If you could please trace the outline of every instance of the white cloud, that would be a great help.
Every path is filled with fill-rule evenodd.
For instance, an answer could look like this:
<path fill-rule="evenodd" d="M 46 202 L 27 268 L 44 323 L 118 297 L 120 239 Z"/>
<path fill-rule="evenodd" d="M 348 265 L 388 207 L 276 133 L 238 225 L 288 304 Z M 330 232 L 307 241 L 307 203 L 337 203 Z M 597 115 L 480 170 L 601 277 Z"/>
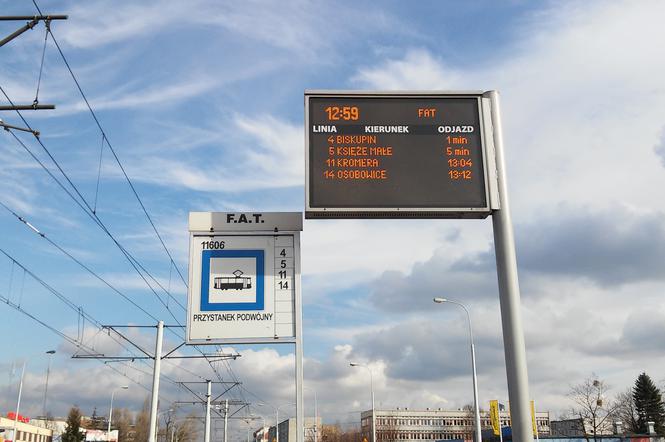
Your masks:
<path fill-rule="evenodd" d="M 225 137 L 224 150 L 215 152 L 209 156 L 201 155 L 189 161 L 178 152 L 171 156 L 164 155 L 154 158 L 151 153 L 149 159 L 142 157 L 143 152 L 135 153 L 128 166 L 130 175 L 133 179 L 166 186 L 176 186 L 206 192 L 238 192 L 301 185 L 303 181 L 304 147 L 304 137 L 302 127 L 270 116 L 261 116 L 254 118 L 238 115 L 231 121 L 226 123 L 229 135 Z M 199 163 L 202 159 L 206 160 L 205 164 Z"/>
<path fill-rule="evenodd" d="M 212 78 L 201 77 L 197 78 L 188 78 L 181 82 L 169 84 L 168 83 L 146 88 L 142 86 L 139 90 L 129 91 L 124 91 L 107 96 L 96 97 L 91 100 L 94 110 L 123 109 L 152 106 L 159 104 L 164 105 L 185 100 L 202 94 L 210 91 L 219 85 L 219 81 Z M 67 104 L 60 106 L 60 111 L 57 116 L 63 116 L 69 113 L 87 111 L 87 106 L 83 101 L 78 101 L 74 104 Z"/>
<path fill-rule="evenodd" d="M 421 49 L 411 49 L 406 52 L 404 58 L 387 60 L 381 67 L 360 68 L 357 74 L 351 80 L 363 88 L 382 90 L 451 90 L 460 83 L 463 74 L 446 66 L 442 60 L 437 58 L 428 51 Z"/>
<path fill-rule="evenodd" d="M 665 74 L 665 64 L 658 41 L 665 39 L 665 30 L 659 25 L 664 6 L 661 2 L 608 4 L 600 2 L 559 3 L 535 15 L 518 34 L 519 43 L 501 53 L 501 58 L 488 59 L 463 69 L 451 69 L 443 59 L 425 50 L 413 49 L 404 56 L 388 59 L 376 66 L 360 68 L 354 78 L 355 83 L 369 89 L 497 89 L 501 91 L 510 189 L 516 229 L 530 221 L 539 235 L 547 239 L 552 227 L 580 217 L 570 216 L 569 209 L 597 213 L 599 224 L 615 225 L 619 232 L 629 225 L 648 223 L 649 217 L 665 209 L 665 199 L 658 198 L 658 189 L 665 188 L 665 174 L 658 156 L 665 111 L 665 88 L 660 78 Z M 612 342 L 618 352 L 637 336 L 656 332 L 657 327 L 636 330 L 631 325 L 636 293 L 650 298 L 663 291 L 663 283 L 648 284 L 646 291 L 636 289 L 643 277 L 623 288 L 610 284 L 603 290 L 568 275 L 534 278 L 522 272 L 523 314 L 529 351 L 533 396 L 540 399 L 540 408 L 564 409 L 567 385 L 587 376 L 592 370 L 608 378 L 614 385 L 629 386 L 635 378 L 635 362 L 611 353 Z M 611 258 L 604 252 L 595 259 L 599 264 L 598 278 L 604 279 L 602 272 L 612 272 L 612 265 L 601 265 Z M 617 236 L 609 234 L 597 239 L 611 248 Z M 653 352 L 637 350 L 642 361 L 653 357 Z M 437 269 L 431 268 L 428 275 L 417 274 L 419 280 L 437 275 Z M 600 251 L 596 248 L 579 252 L 591 257 Z M 572 262 L 579 258 L 567 243 Z M 483 322 L 498 331 L 497 321 Z M 524 244 L 529 247 L 533 236 L 525 235 Z M 560 242 L 548 245 L 562 253 Z M 462 245 L 465 254 L 473 254 L 471 247 Z M 521 261 L 525 269 L 534 263 Z M 602 344 L 601 354 L 592 351 Z M 656 370 L 657 364 L 649 363 L 649 369 Z M 405 304 L 411 294 L 404 292 Z M 566 361 L 575 360 L 574 368 Z"/>
<path fill-rule="evenodd" d="M 429 87 L 443 89 L 499 89 L 502 95 L 504 127 L 509 182 L 514 211 L 520 216 L 533 216 L 541 209 L 564 201 L 597 206 L 619 201 L 636 205 L 664 207 L 663 201 L 654 201 L 650 189 L 665 184 L 665 174 L 655 158 L 653 147 L 659 139 L 665 111 L 664 87 L 660 79 L 665 71 L 665 62 L 656 43 L 663 37 L 657 11 L 663 8 L 663 3 L 649 2 L 640 6 L 587 2 L 562 4 L 538 15 L 519 35 L 522 42 L 511 51 L 505 51 L 500 59 L 483 62 L 464 70 L 449 70 L 444 62 L 425 50 L 412 50 L 402 58 L 390 59 L 376 67 L 360 69 L 355 81 L 367 88 L 420 89 Z"/>
<path fill-rule="evenodd" d="M 567 213 L 561 208 L 584 208 L 621 226 L 641 226 L 617 211 L 605 214 L 601 209 L 623 205 L 634 217 L 665 210 L 659 190 L 665 187 L 665 174 L 657 156 L 665 108 L 662 80 L 665 67 L 660 41 L 664 41 L 661 2 L 613 4 L 587 2 L 575 5 L 561 3 L 533 18 L 520 35 L 522 41 L 497 58 L 466 68 L 451 68 L 441 56 L 416 48 L 376 66 L 359 68 L 352 81 L 365 88 L 501 89 L 503 100 L 509 175 L 516 227 L 529 222 L 536 226 L 545 213 L 553 224 Z M 646 345 L 628 358 L 625 351 L 657 328 L 663 309 L 638 310 L 635 303 L 660 306 L 663 283 L 639 280 L 620 286 L 599 286 L 563 275 L 524 276 L 522 296 L 533 394 L 542 408 L 564 409 L 566 386 L 594 370 L 617 386 L 630 385 L 637 369 L 659 370 L 663 362 L 656 345 Z M 337 344 L 327 357 L 307 360 L 306 381 L 317 389 L 323 414 L 368 407 L 365 373 L 348 367 L 349 358 L 359 356 L 376 369 L 377 402 L 383 406 L 460 406 L 470 402 L 470 377 L 459 372 L 436 379 L 408 372 L 408 356 L 419 356 L 426 361 L 437 341 L 435 334 L 445 329 L 448 346 L 440 350 L 459 363 L 465 350 L 464 323 L 450 312 L 444 325 L 437 313 L 420 315 L 420 324 L 411 316 L 389 316 L 355 329 L 342 321 L 335 327 L 313 329 L 312 334 L 327 335 L 327 341 Z M 308 221 L 303 236 L 304 271 L 310 279 L 307 296 L 364 285 L 388 269 L 416 276 L 428 260 L 445 266 L 487 249 L 490 233 L 487 221 Z M 267 114 L 240 115 L 226 121 L 228 149 L 207 156 L 205 165 L 179 152 L 147 160 L 146 152 L 131 152 L 130 175 L 138 181 L 206 192 L 237 192 L 302 185 L 303 127 Z M 247 389 L 275 401 L 289 400 L 292 355 L 266 349 L 249 349 L 234 364 Z M 481 398 L 506 397 L 498 339 L 500 327 L 496 299 L 475 299 L 472 314 L 479 341 L 479 357 L 489 362 L 481 367 Z M 127 23 L 108 35 L 90 25 L 83 34 L 69 36 L 71 45 L 89 39 L 90 47 L 147 33 L 150 27 L 171 24 L 179 10 L 177 5 L 161 23 Z M 77 391 L 75 399 L 96 397 L 109 386 L 104 382 L 78 389 L 76 384 L 104 373 L 65 370 L 53 379 L 60 392 Z M 269 19 L 269 11 L 238 12 L 226 26 L 244 35 L 254 32 L 251 28 Z M 302 51 L 308 36 L 302 29 L 287 30 L 281 47 Z M 110 106 L 135 106 L 122 89 L 106 97 Z M 260 29 L 252 37 L 266 41 L 279 23 Z M 646 328 L 631 326 L 650 312 L 656 317 Z M 170 95 L 175 100 L 190 96 L 176 84 Z M 293 26 L 304 18 L 297 10 L 285 26 Z M 126 16 L 125 10 L 108 22 L 115 25 Z M 423 278 L 443 273 L 433 265 Z M 176 247 L 183 254 L 187 244 L 180 239 Z M 212 140 L 214 132 L 206 128 L 203 135 Z M 156 91 L 148 90 L 143 97 L 150 100 Z M 203 146 L 191 143 L 191 153 Z M 357 293 L 361 301 L 367 301 L 366 293 Z M 398 361 L 385 357 L 395 352 Z M 172 232 L 184 230 L 179 224 Z"/>
<path fill-rule="evenodd" d="M 151 33 L 157 32 L 171 26 L 176 26 L 179 21 L 192 16 L 191 11 L 195 11 L 198 5 L 193 2 L 184 3 L 176 1 L 162 2 L 152 1 L 125 5 L 121 8 L 110 6 L 102 2 L 89 2 L 84 5 L 75 2 L 69 5 L 68 9 L 70 17 L 66 26 L 58 26 L 56 36 L 61 37 L 63 41 L 70 45 L 81 48 L 91 48 L 130 39 L 136 39 Z"/>

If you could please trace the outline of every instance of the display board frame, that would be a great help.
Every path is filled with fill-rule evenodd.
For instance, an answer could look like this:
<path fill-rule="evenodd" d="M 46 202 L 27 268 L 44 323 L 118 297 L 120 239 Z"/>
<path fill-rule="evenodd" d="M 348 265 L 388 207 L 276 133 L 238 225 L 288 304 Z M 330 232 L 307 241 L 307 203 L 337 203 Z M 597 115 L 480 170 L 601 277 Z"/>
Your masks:
<path fill-rule="evenodd" d="M 368 91 L 318 90 L 305 90 L 305 174 L 306 178 L 305 197 L 305 218 L 485 218 L 498 208 L 499 202 L 496 180 L 496 170 L 489 103 L 481 91 Z M 482 162 L 482 172 L 484 180 L 484 207 L 402 207 L 383 205 L 376 207 L 332 207 L 312 205 L 312 149 L 310 135 L 314 122 L 310 122 L 310 102 L 312 98 L 344 99 L 363 98 L 394 98 L 419 99 L 472 98 L 478 100 L 480 146 Z M 414 170 L 414 175 L 419 172 Z"/>
<path fill-rule="evenodd" d="M 296 343 L 300 340 L 302 311 L 301 284 L 300 232 L 302 228 L 302 212 L 235 213 L 217 212 L 190 212 L 189 223 L 189 245 L 190 249 L 189 280 L 187 312 L 186 341 L 187 345 L 224 344 L 261 344 Z M 277 309 L 278 298 L 274 287 L 278 282 L 275 278 L 277 270 L 272 268 L 276 257 L 272 254 L 266 254 L 264 262 L 263 254 L 252 245 L 242 250 L 225 248 L 220 250 L 202 250 L 194 246 L 207 239 L 217 242 L 225 238 L 251 242 L 252 238 L 265 240 L 277 244 L 280 239 L 292 239 L 289 260 L 289 276 L 292 310 L 291 333 L 277 332 L 277 326 L 273 327 L 274 333 L 253 334 L 252 336 L 225 336 L 221 334 L 202 337 L 193 318 L 197 314 L 206 314 L 213 313 L 242 315 L 246 311 L 268 311 L 264 308 L 270 305 L 276 322 L 279 311 Z M 218 308 L 210 307 L 208 297 L 204 295 L 204 281 L 209 281 L 209 275 L 202 272 L 210 272 L 210 258 L 257 258 L 257 270 L 262 275 L 254 280 L 256 287 L 265 285 L 265 289 L 253 304 L 217 303 Z M 264 296 L 274 296 L 272 300 L 263 299 Z M 224 323 L 220 322 L 220 333 L 224 329 Z"/>

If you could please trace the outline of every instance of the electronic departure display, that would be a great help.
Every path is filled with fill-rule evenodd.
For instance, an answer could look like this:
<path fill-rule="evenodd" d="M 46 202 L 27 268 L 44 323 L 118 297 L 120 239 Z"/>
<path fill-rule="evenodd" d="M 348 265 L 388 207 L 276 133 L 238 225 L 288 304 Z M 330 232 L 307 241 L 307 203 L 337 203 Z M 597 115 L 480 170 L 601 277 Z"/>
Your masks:
<path fill-rule="evenodd" d="M 450 94 L 440 95 L 429 93 L 305 92 L 307 147 L 307 218 L 378 218 L 401 217 L 424 218 L 485 218 L 490 212 L 484 140 L 482 94 Z"/>

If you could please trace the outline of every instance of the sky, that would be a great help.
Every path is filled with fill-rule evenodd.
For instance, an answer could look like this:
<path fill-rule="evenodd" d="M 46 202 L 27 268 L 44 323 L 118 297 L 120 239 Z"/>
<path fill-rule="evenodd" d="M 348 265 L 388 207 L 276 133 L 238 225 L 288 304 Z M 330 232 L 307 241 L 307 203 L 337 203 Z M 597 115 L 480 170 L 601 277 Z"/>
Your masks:
<path fill-rule="evenodd" d="M 51 37 L 46 42 L 38 102 L 56 104 L 56 110 L 22 112 L 30 126 L 40 131 L 44 148 L 28 133 L 0 131 L 0 310 L 3 341 L 0 365 L 0 413 L 14 408 L 22 363 L 27 361 L 21 411 L 30 416 L 42 414 L 48 350 L 52 350 L 47 410 L 61 416 L 75 403 L 86 413 L 107 413 L 112 390 L 124 384 L 131 388 L 117 392 L 115 404 L 138 411 L 148 394 L 152 368 L 142 361 L 106 363 L 71 358 L 86 352 L 129 354 L 96 325 L 153 325 L 159 318 L 172 325 L 185 322 L 186 288 L 178 272 L 187 275 L 188 251 L 187 215 L 191 211 L 304 211 L 304 136 L 303 93 L 305 89 L 390 90 L 499 90 L 501 97 L 509 193 L 515 233 L 531 398 L 554 419 L 570 408 L 569 387 L 594 374 L 609 383 L 612 395 L 628 389 L 643 370 L 664 386 L 665 336 L 665 197 L 665 60 L 662 53 L 664 3 L 656 1 L 462 2 L 287 1 L 214 2 L 210 0 L 121 2 L 39 0 L 43 12 L 68 14 L 70 19 L 50 24 L 55 38 L 106 135 L 101 134 Z M 458 408 L 472 402 L 468 333 L 461 309 L 431 303 L 439 295 L 463 302 L 470 310 L 476 346 L 481 407 L 493 399 L 508 401 L 491 222 L 487 220 L 305 220 L 302 238 L 306 412 L 313 415 L 313 390 L 325 423 L 358 424 L 360 411 L 370 408 L 367 372 L 349 367 L 351 360 L 368 364 L 373 371 L 377 408 Z M 294 358 L 291 345 L 223 348 L 243 355 L 235 361 L 212 363 L 221 379 L 242 381 L 228 396 L 253 403 L 251 412 L 272 421 L 272 406 L 292 402 Z M 0 85 L 13 102 L 30 104 L 35 98 L 45 34 L 43 23 L 1 48 Z M 174 359 L 163 365 L 161 404 L 193 399 L 175 381 L 201 381 L 218 375 L 202 360 Z M 34 15 L 32 3 L 1 0 L 2 15 Z M 152 352 L 154 328 L 134 328 L 121 331 Z M 165 334 L 166 349 L 182 342 L 182 329 L 172 327 Z M 5 123 L 26 126 L 16 113 L 1 112 Z M 0 35 L 10 34 L 20 23 L 0 22 Z M 201 407 L 182 406 L 184 412 L 202 413 Z M 233 431 L 244 431 L 244 422 L 232 421 Z M 21 217 L 46 237 L 38 235 L 16 217 Z M 195 349 L 180 349 L 177 354 L 197 354 Z"/>

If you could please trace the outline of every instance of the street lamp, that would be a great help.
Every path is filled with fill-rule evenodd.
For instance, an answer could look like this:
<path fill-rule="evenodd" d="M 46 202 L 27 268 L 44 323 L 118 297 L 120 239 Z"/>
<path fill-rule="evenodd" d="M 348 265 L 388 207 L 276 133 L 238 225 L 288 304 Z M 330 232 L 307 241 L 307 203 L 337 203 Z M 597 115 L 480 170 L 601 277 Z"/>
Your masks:
<path fill-rule="evenodd" d="M 51 356 L 55 355 L 55 350 L 50 350 L 45 353 L 48 355 L 48 363 L 46 366 L 46 381 L 44 384 L 44 403 L 42 407 L 42 414 L 45 420 L 46 418 L 46 396 L 48 392 L 48 377 L 51 371 Z"/>
<path fill-rule="evenodd" d="M 16 434 L 17 436 L 17 425 L 20 409 L 20 405 L 22 393 L 23 384 L 26 365 L 27 360 L 24 360 L 22 368 L 21 376 L 19 385 L 19 389 L 14 421 L 13 425 L 12 436 L 13 441 L 17 439 Z"/>
<path fill-rule="evenodd" d="M 351 362 L 349 366 L 356 367 L 363 367 L 367 369 L 370 375 L 371 404 L 372 412 L 372 442 L 376 442 L 376 418 L 374 394 L 373 385 L 373 374 L 371 369 L 365 364 Z"/>
<path fill-rule="evenodd" d="M 294 406 L 297 404 L 293 403 L 288 403 L 280 405 L 279 404 L 276 408 L 275 406 L 276 420 L 276 442 L 279 442 L 279 412 L 280 408 L 290 406 Z"/>
<path fill-rule="evenodd" d="M 317 398 L 317 394 L 316 390 L 310 387 L 302 387 L 305 389 L 310 390 L 313 392 L 314 396 L 314 412 L 315 416 L 314 429 L 314 442 L 317 442 L 318 424 L 318 409 Z"/>
<path fill-rule="evenodd" d="M 121 389 L 125 389 L 125 390 L 129 388 L 126 384 L 125 386 L 121 386 L 116 388 L 112 391 L 111 399 L 109 416 L 107 434 L 110 435 L 111 429 L 112 416 L 113 408 L 113 404 L 114 396 L 116 391 Z"/>
<path fill-rule="evenodd" d="M 259 417 L 260 416 L 256 416 L 252 413 L 248 415 L 243 419 L 247 425 L 247 442 L 250 442 L 250 425 L 252 421 L 259 418 Z M 261 416 L 260 417 L 263 418 L 264 424 L 264 428 L 265 426 L 265 420 L 266 419 Z"/>
<path fill-rule="evenodd" d="M 440 304 L 447 303 L 458 305 L 465 311 L 468 323 L 470 342 L 473 386 L 475 433 L 475 442 L 482 442 L 481 433 L 481 427 L 478 396 L 477 377 L 475 355 L 475 351 L 471 321 L 469 312 L 465 305 L 456 301 L 439 297 L 434 297 L 433 301 Z"/>
<path fill-rule="evenodd" d="M 48 356 L 48 361 L 46 375 L 44 394 L 43 405 L 43 415 L 46 420 L 47 412 L 46 414 L 47 396 L 48 386 L 50 370 L 52 355 L 56 353 L 56 351 L 54 350 L 45 351 Z"/>
<path fill-rule="evenodd" d="M 27 357 L 23 362 L 18 394 L 17 402 L 12 432 L 12 440 L 16 440 L 17 429 L 17 425 L 20 411 L 20 406 L 22 393 L 24 378 L 27 361 Z M 54 349 L 46 352 L 49 356 L 55 352 Z"/>
<path fill-rule="evenodd" d="M 275 416 L 276 426 L 275 424 L 276 432 L 276 442 L 279 442 L 279 410 L 283 407 L 291 406 L 295 406 L 297 404 L 293 403 L 288 403 L 279 405 L 275 407 L 269 404 L 264 403 L 260 403 L 256 405 L 258 406 L 262 406 L 266 405 L 269 406 L 275 410 Z"/>
<path fill-rule="evenodd" d="M 250 416 L 254 417 L 258 417 L 262 419 L 263 425 L 261 430 L 262 436 L 261 435 L 261 440 L 264 440 L 265 438 L 265 434 L 264 436 L 266 425 L 266 421 L 265 416 L 262 415 L 254 416 L 254 414 L 250 414 Z"/>

